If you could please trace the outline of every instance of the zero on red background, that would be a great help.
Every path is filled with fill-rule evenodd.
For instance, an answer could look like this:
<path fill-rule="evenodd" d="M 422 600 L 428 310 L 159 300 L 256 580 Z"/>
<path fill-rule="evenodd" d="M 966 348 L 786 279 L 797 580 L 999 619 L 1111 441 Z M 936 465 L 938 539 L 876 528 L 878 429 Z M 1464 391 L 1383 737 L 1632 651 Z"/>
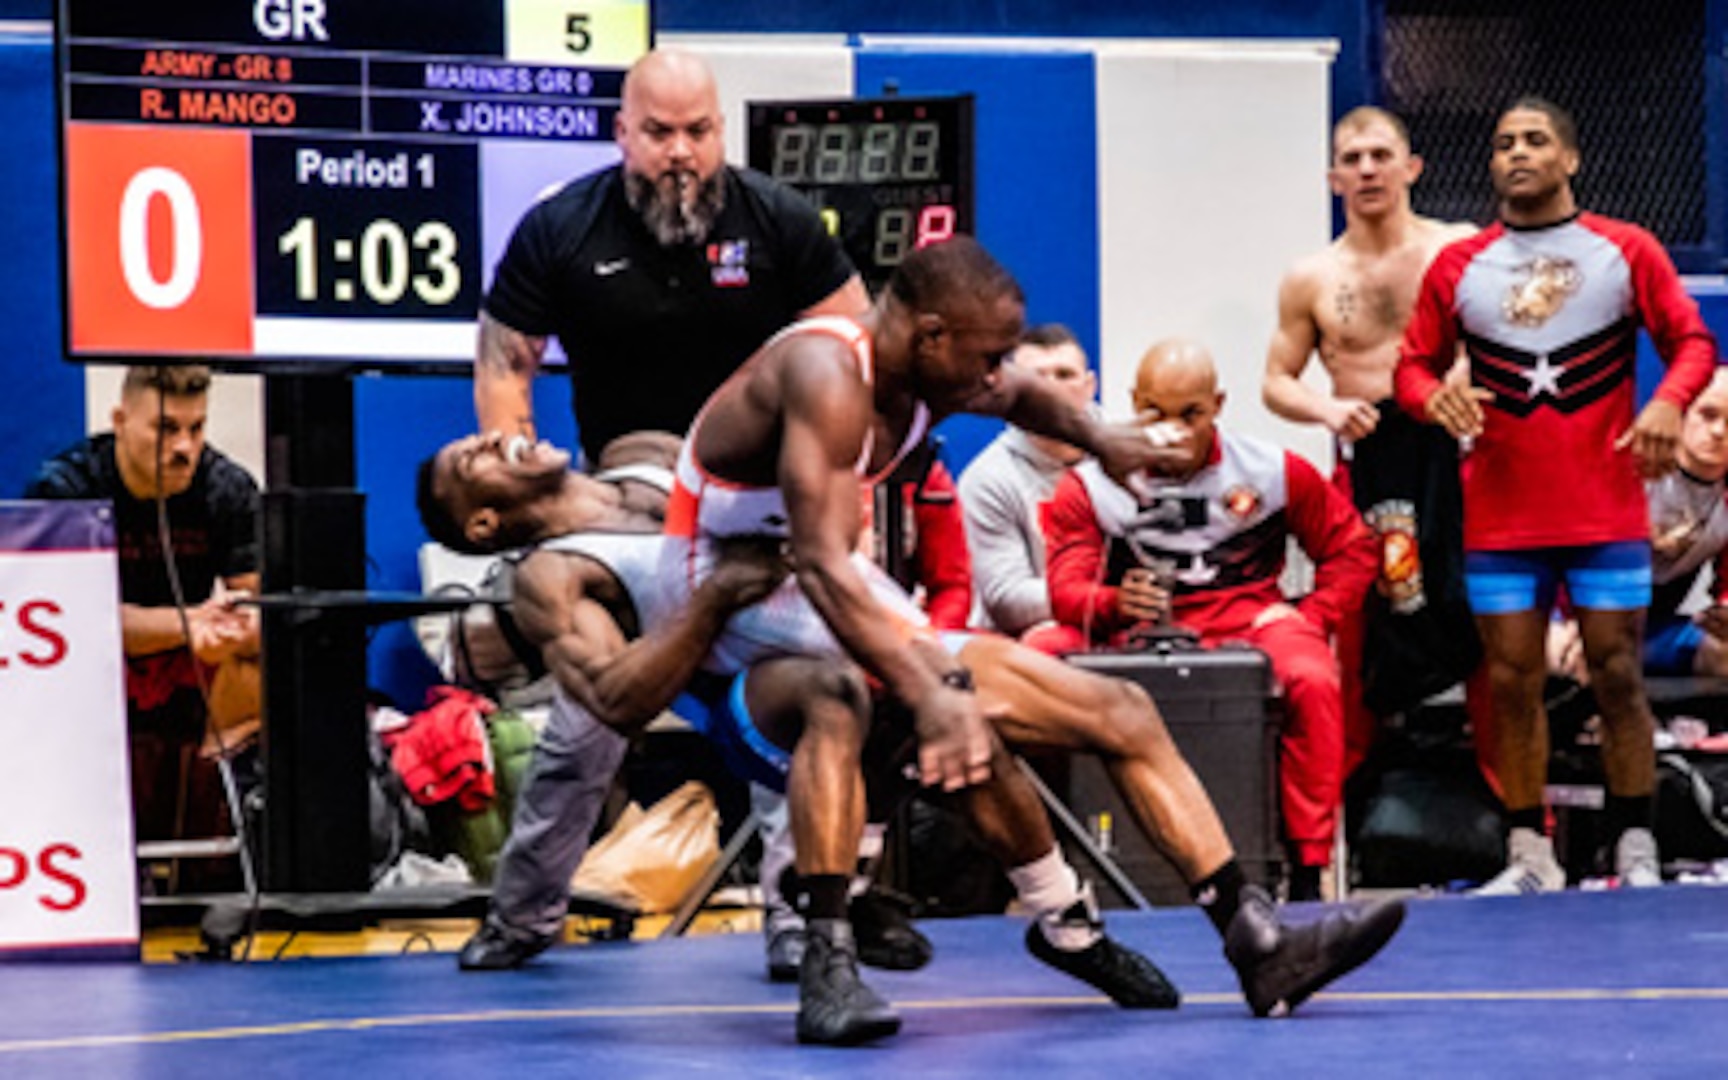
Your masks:
<path fill-rule="evenodd" d="M 68 299 L 72 350 L 128 353 L 248 354 L 252 349 L 253 250 L 248 133 L 79 123 L 66 128 L 68 264 Z"/>

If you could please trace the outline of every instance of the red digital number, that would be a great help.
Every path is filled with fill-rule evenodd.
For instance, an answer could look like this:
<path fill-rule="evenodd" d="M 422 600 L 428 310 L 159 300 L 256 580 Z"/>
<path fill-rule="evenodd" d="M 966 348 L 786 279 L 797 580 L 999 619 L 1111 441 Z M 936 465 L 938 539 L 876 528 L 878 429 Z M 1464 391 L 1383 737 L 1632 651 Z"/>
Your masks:
<path fill-rule="evenodd" d="M 956 230 L 957 215 L 953 207 L 945 204 L 932 204 L 922 208 L 919 214 L 915 234 L 914 247 L 918 249 L 953 238 Z"/>

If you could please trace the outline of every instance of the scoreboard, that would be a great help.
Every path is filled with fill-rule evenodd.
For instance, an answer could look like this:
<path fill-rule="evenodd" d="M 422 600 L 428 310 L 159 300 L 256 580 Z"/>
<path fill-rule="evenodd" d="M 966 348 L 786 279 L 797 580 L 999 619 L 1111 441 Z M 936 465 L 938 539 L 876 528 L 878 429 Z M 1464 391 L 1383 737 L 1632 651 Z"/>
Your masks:
<path fill-rule="evenodd" d="M 196 358 L 243 369 L 469 368 L 484 280 L 522 213 L 544 192 L 618 159 L 612 135 L 624 71 L 651 46 L 650 0 L 127 0 L 60 0 L 56 47 L 62 156 L 65 346 L 70 359 L 115 361 Z"/>
<path fill-rule="evenodd" d="M 880 289 L 907 252 L 959 233 L 973 233 L 972 97 L 958 97 L 756 102 L 749 105 L 748 153 L 751 166 L 804 193 L 815 204 L 873 292 Z"/>

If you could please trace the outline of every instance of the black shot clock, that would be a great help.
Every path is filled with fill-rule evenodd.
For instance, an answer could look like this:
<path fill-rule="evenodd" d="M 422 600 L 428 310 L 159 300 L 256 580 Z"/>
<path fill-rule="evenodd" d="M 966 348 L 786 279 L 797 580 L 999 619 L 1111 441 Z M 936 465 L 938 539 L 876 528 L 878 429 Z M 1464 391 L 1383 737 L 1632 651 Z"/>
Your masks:
<path fill-rule="evenodd" d="M 908 252 L 959 233 L 974 232 L 973 179 L 973 97 L 967 96 L 752 102 L 748 108 L 748 162 L 753 167 L 805 194 L 815 205 L 873 292 L 881 287 Z"/>

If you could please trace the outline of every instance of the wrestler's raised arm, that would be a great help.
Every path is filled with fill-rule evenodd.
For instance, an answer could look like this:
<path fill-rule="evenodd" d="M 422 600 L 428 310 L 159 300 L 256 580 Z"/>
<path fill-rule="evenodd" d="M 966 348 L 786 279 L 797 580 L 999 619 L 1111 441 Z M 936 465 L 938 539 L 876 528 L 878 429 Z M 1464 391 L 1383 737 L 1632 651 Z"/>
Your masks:
<path fill-rule="evenodd" d="M 923 782 L 953 790 L 988 779 L 993 737 L 961 668 L 947 681 L 913 645 L 911 630 L 882 608 L 852 561 L 860 515 L 860 479 L 856 467 L 866 445 L 874 416 L 870 387 L 861 379 L 849 355 L 825 338 L 814 337 L 782 355 L 778 376 L 783 426 L 776 476 L 788 510 L 795 573 L 802 589 L 845 649 L 913 710 L 920 743 L 919 764 Z"/>
<path fill-rule="evenodd" d="M 1004 365 L 995 372 L 990 390 L 967 406 L 967 411 L 1002 417 L 1022 429 L 1079 446 L 1095 456 L 1107 473 L 1121 484 L 1140 471 L 1161 474 L 1183 467 L 1188 455 L 1180 449 L 1180 433 L 1128 424 L 1104 422 L 1091 411 L 1077 406 L 1050 381 L 1012 365 Z"/>

